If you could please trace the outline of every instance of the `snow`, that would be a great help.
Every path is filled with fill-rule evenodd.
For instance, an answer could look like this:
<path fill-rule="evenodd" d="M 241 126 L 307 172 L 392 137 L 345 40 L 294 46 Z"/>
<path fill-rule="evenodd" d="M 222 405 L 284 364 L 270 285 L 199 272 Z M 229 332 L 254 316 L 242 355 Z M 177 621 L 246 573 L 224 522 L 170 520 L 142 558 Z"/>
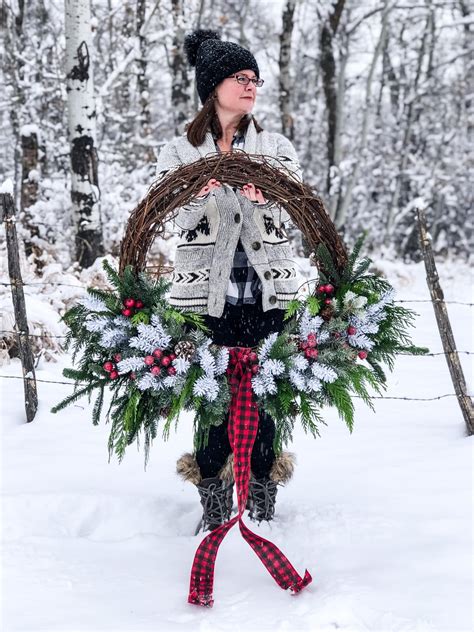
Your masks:
<path fill-rule="evenodd" d="M 6 178 L 0 186 L 0 193 L 3 194 L 8 194 L 12 196 L 13 196 L 14 192 L 14 187 L 13 180 L 10 178 Z"/>
<path fill-rule="evenodd" d="M 281 591 L 234 527 L 222 543 L 216 565 L 214 608 L 209 610 L 186 604 L 192 558 L 202 537 L 192 535 L 201 513 L 197 493 L 191 484 L 183 484 L 175 474 L 175 460 L 191 447 L 192 418 L 185 414 L 167 443 L 157 439 L 145 473 L 142 454 L 131 445 L 121 465 L 107 457 L 108 425 L 92 426 L 90 406 L 85 399 L 53 416 L 49 409 L 71 390 L 65 385 L 38 383 L 39 410 L 33 423 L 24 424 L 23 385 L 20 379 L 0 379 L 2 391 L 2 510 L 3 630 L 36 632 L 196 630 L 205 631 L 243 630 L 381 632 L 463 632 L 471 629 L 472 438 L 466 437 L 463 418 L 454 397 L 430 401 L 376 400 L 375 414 L 357 399 L 355 428 L 351 435 L 334 411 L 326 410 L 320 439 L 314 440 L 297 431 L 292 447 L 298 462 L 293 480 L 278 492 L 277 517 L 270 525 L 247 524 L 280 547 L 301 575 L 307 567 L 314 582 L 296 597 Z M 389 379 L 388 397 L 436 397 L 454 391 L 444 357 L 400 357 Z M 429 299 L 423 267 L 378 259 L 376 264 L 397 288 L 397 299 Z M 471 271 L 461 263 L 449 262 L 438 266 L 446 300 L 468 301 L 465 285 Z M 408 304 L 420 314 L 412 337 L 416 344 L 429 346 L 432 352 L 442 351 L 431 304 Z M 471 351 L 471 306 L 450 304 L 448 308 L 458 349 Z M 37 379 L 63 381 L 62 368 L 71 365 L 69 356 L 62 355 L 55 364 L 40 359 L 36 372 Z M 0 368 L 0 375 L 22 376 L 18 360 Z M 472 392 L 469 355 L 460 356 Z"/>

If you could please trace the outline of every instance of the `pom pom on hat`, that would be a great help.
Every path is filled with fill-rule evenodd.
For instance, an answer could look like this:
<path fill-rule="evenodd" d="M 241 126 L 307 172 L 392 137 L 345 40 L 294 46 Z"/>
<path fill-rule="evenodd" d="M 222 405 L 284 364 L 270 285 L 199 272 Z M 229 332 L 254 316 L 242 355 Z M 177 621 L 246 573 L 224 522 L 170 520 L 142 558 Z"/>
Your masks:
<path fill-rule="evenodd" d="M 206 40 L 220 40 L 221 38 L 220 34 L 214 30 L 199 29 L 186 36 L 184 42 L 184 48 L 188 62 L 191 66 L 195 66 L 198 50 L 202 42 Z"/>

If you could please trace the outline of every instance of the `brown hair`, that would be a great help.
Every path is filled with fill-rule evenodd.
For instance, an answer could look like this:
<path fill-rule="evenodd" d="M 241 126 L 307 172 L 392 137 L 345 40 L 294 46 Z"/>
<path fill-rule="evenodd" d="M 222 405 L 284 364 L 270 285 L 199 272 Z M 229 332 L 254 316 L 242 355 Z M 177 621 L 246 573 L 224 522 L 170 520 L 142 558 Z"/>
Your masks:
<path fill-rule="evenodd" d="M 194 147 L 198 147 L 204 142 L 207 131 L 211 131 L 219 140 L 222 135 L 222 130 L 219 119 L 216 112 L 215 105 L 215 98 L 216 94 L 215 91 L 208 96 L 201 109 L 192 121 L 186 125 L 186 132 L 188 140 Z M 264 130 L 258 123 L 252 114 L 248 113 L 242 117 L 237 128 L 238 132 L 245 133 L 251 121 L 255 123 L 257 134 Z"/>

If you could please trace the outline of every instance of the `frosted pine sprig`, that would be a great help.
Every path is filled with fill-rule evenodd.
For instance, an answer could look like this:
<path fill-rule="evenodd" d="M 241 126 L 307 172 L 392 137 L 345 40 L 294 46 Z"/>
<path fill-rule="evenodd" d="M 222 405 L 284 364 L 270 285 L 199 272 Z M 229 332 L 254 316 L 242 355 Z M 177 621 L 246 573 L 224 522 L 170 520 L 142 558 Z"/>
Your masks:
<path fill-rule="evenodd" d="M 338 377 L 336 371 L 332 368 L 322 363 L 316 362 L 312 364 L 311 369 L 313 376 L 317 378 L 323 382 L 331 383 L 335 381 Z"/>
<path fill-rule="evenodd" d="M 195 383 L 193 387 L 193 394 L 197 396 L 204 396 L 207 400 L 212 402 L 217 398 L 219 391 L 219 386 L 217 381 L 213 377 L 205 375 L 198 378 Z"/>
<path fill-rule="evenodd" d="M 227 347 L 223 347 L 217 352 L 215 374 L 218 375 L 224 374 L 228 366 L 229 360 L 229 351 Z"/>
<path fill-rule="evenodd" d="M 364 349 L 368 351 L 372 350 L 374 346 L 374 342 L 368 338 L 365 334 L 360 332 L 356 332 L 356 334 L 348 336 L 348 343 L 353 347 L 360 349 Z"/>
<path fill-rule="evenodd" d="M 301 339 L 306 339 L 309 334 L 313 333 L 317 334 L 324 321 L 321 317 L 318 316 L 312 317 L 309 311 L 306 307 L 301 316 L 299 324 L 299 331 Z"/>
<path fill-rule="evenodd" d="M 289 377 L 290 381 L 298 390 L 302 391 L 306 390 L 306 380 L 304 374 L 297 370 L 293 368 L 289 372 Z"/>
<path fill-rule="evenodd" d="M 157 348 L 165 349 L 171 341 L 171 336 L 165 332 L 158 319 L 155 319 L 156 325 L 153 321 L 155 317 L 153 315 L 151 325 L 140 323 L 137 328 L 138 335 L 131 338 L 130 337 L 129 346 L 150 354 Z"/>
<path fill-rule="evenodd" d="M 275 394 L 277 391 L 277 387 L 274 379 L 271 374 L 260 371 L 257 375 L 252 378 L 252 387 L 256 395 L 260 396 L 267 394 Z"/>
<path fill-rule="evenodd" d="M 91 311 L 95 312 L 108 311 L 108 309 L 104 302 L 95 296 L 88 294 L 77 301 L 82 305 Z"/>
<path fill-rule="evenodd" d="M 388 305 L 393 303 L 395 295 L 395 291 L 394 288 L 390 288 L 390 289 L 383 293 L 379 301 L 374 304 L 369 306 L 366 311 L 366 317 L 379 322 L 385 318 L 386 314 L 384 308 Z"/>
<path fill-rule="evenodd" d="M 118 372 L 121 374 L 125 374 L 132 371 L 136 371 L 142 369 L 146 366 L 143 357 L 133 356 L 132 357 L 126 358 L 118 362 L 117 365 Z"/>
<path fill-rule="evenodd" d="M 87 317 L 84 325 L 86 329 L 90 332 L 101 332 L 110 327 L 111 323 L 111 319 L 106 316 L 98 316 L 92 315 Z"/>
<path fill-rule="evenodd" d="M 146 373 L 137 380 L 136 381 L 136 385 L 139 390 L 143 391 L 151 389 L 154 390 L 159 390 L 162 388 L 161 384 L 157 378 L 148 372 Z"/>
<path fill-rule="evenodd" d="M 103 348 L 108 349 L 112 347 L 116 347 L 124 342 L 128 339 L 128 333 L 124 329 L 119 328 L 115 329 L 109 329 L 102 332 L 99 343 Z"/>
<path fill-rule="evenodd" d="M 113 318 L 113 324 L 120 327 L 128 329 L 133 328 L 133 324 L 130 319 L 122 315 L 118 315 Z"/>
<path fill-rule="evenodd" d="M 191 362 L 185 358 L 179 357 L 174 359 L 172 363 L 175 368 L 176 368 L 177 374 L 177 375 L 181 375 L 186 374 L 190 367 L 191 366 Z"/>
<path fill-rule="evenodd" d="M 273 359 L 266 359 L 261 365 L 260 372 L 262 372 L 269 375 L 276 376 L 283 374 L 285 370 L 285 365 L 281 360 Z"/>
<path fill-rule="evenodd" d="M 165 377 L 162 381 L 163 386 L 167 388 L 173 388 L 176 384 L 178 378 L 179 377 L 170 375 Z"/>
<path fill-rule="evenodd" d="M 314 392 L 319 392 L 322 388 L 322 383 L 318 378 L 314 377 L 308 379 L 306 384 L 308 389 Z"/>
<path fill-rule="evenodd" d="M 262 363 L 266 360 L 271 351 L 273 345 L 278 337 L 278 333 L 275 332 L 268 335 L 264 340 L 260 347 L 258 354 L 259 362 Z"/>
<path fill-rule="evenodd" d="M 199 361 L 200 366 L 202 367 L 205 372 L 207 376 L 211 377 L 215 375 L 216 369 L 216 364 L 215 359 L 209 349 L 205 348 L 198 351 Z"/>
<path fill-rule="evenodd" d="M 296 354 L 291 360 L 294 367 L 300 371 L 304 371 L 308 368 L 309 364 L 309 361 L 303 355 L 299 354 Z"/>

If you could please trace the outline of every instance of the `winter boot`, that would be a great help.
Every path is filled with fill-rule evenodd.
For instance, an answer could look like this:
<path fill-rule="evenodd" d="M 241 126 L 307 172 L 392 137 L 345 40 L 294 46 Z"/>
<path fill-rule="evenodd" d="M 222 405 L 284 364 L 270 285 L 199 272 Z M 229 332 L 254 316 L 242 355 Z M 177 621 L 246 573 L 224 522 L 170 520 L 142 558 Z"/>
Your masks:
<path fill-rule="evenodd" d="M 260 523 L 262 520 L 271 521 L 274 517 L 277 491 L 278 486 L 287 482 L 291 479 L 294 469 L 295 459 L 294 455 L 288 452 L 283 452 L 276 457 L 269 474 L 269 476 L 258 479 L 252 476 L 249 482 L 249 492 L 247 506 L 249 510 L 249 518 Z"/>
<path fill-rule="evenodd" d="M 197 487 L 200 497 L 201 504 L 203 508 L 203 514 L 201 519 L 197 526 L 195 533 L 197 535 L 201 531 L 212 530 L 229 520 L 232 511 L 233 503 L 233 482 L 232 461 L 230 457 L 219 473 L 217 477 L 202 479 L 200 469 L 194 455 L 187 453 L 181 456 L 177 463 L 177 473 L 184 480 L 193 483 Z"/>
<path fill-rule="evenodd" d="M 201 504 L 203 508 L 203 514 L 198 532 L 202 527 L 203 531 L 209 530 L 212 531 L 229 520 L 231 515 L 233 502 L 233 483 L 228 484 L 218 477 L 214 477 L 201 480 L 197 487 L 200 497 Z"/>
<path fill-rule="evenodd" d="M 268 478 L 263 478 L 259 479 L 251 478 L 249 485 L 249 494 L 247 506 L 249 510 L 249 519 L 260 522 L 264 520 L 269 521 L 273 519 L 275 511 L 275 506 L 278 483 Z"/>

